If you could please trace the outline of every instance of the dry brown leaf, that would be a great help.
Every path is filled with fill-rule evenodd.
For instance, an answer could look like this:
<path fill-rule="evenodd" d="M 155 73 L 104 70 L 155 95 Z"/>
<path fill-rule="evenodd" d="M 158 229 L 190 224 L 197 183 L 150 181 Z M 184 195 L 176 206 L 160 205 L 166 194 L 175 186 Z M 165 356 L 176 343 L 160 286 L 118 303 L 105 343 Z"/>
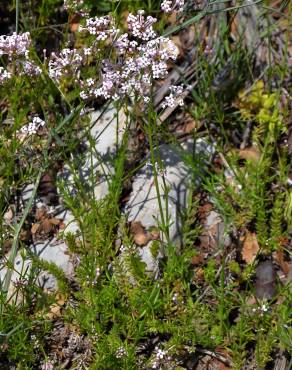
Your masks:
<path fill-rule="evenodd" d="M 33 225 L 32 223 L 31 232 L 32 234 L 36 234 L 40 227 L 40 224 L 38 223 L 34 223 Z"/>
<path fill-rule="evenodd" d="M 183 46 L 181 41 L 180 37 L 176 35 L 177 36 L 172 36 L 171 39 L 175 45 L 178 51 L 178 57 L 179 57 L 183 56 L 184 52 Z"/>
<path fill-rule="evenodd" d="M 54 303 L 50 306 L 50 310 L 47 314 L 46 317 L 49 319 L 54 319 L 61 316 L 61 310 L 62 308 L 66 302 L 66 298 L 65 296 L 61 294 L 57 294 L 56 297 L 56 302 Z"/>
<path fill-rule="evenodd" d="M 145 245 L 151 240 L 151 236 L 147 234 L 144 228 L 141 223 L 142 222 L 136 221 L 135 221 L 131 223 L 131 232 L 133 236 L 134 241 L 137 245 L 141 246 Z"/>
<path fill-rule="evenodd" d="M 22 229 L 20 233 L 19 238 L 21 241 L 25 241 L 29 240 L 30 236 L 30 231 L 28 230 Z"/>
<path fill-rule="evenodd" d="M 195 284 L 198 284 L 203 282 L 204 280 L 204 269 L 200 267 L 199 267 L 195 269 L 194 274 L 193 280 Z"/>
<path fill-rule="evenodd" d="M 80 24 L 80 20 L 81 18 L 79 14 L 73 14 L 75 15 L 71 16 L 69 20 L 70 26 L 71 31 L 74 32 L 78 31 Z"/>
<path fill-rule="evenodd" d="M 273 252 L 273 256 L 276 261 L 279 265 L 281 269 L 284 273 L 287 276 L 290 270 L 291 268 L 292 270 L 292 264 L 285 260 L 285 257 L 282 248 L 279 248 L 274 254 Z"/>
<path fill-rule="evenodd" d="M 59 225 L 61 223 L 60 219 L 55 218 L 52 218 L 50 219 L 49 220 L 52 225 Z"/>
<path fill-rule="evenodd" d="M 199 207 L 198 211 L 198 215 L 201 220 L 204 220 L 211 211 L 213 209 L 213 205 L 210 203 L 205 203 L 205 204 Z"/>
<path fill-rule="evenodd" d="M 177 16 L 176 12 L 171 12 L 167 17 L 167 23 L 172 26 L 176 25 L 177 23 Z"/>
<path fill-rule="evenodd" d="M 204 256 L 201 252 L 200 254 L 196 255 L 191 258 L 191 264 L 194 266 L 201 265 L 204 261 Z"/>
<path fill-rule="evenodd" d="M 61 315 L 61 308 L 58 304 L 54 304 L 50 306 L 50 311 L 47 315 L 48 320 L 49 319 L 53 319 L 57 317 L 60 317 Z"/>
<path fill-rule="evenodd" d="M 192 121 L 187 122 L 184 127 L 183 130 L 186 134 L 188 134 L 192 132 L 197 126 L 198 128 L 198 126 L 195 120 L 190 120 Z"/>
<path fill-rule="evenodd" d="M 261 153 L 260 150 L 256 147 L 250 147 L 238 151 L 239 157 L 242 159 L 248 160 L 255 164 L 257 164 L 259 161 L 261 157 Z"/>
<path fill-rule="evenodd" d="M 260 248 L 257 239 L 256 234 L 251 232 L 247 231 L 243 244 L 243 247 L 241 252 L 243 260 L 248 264 L 251 264 L 255 259 Z"/>
<path fill-rule="evenodd" d="M 55 182 L 56 173 L 55 169 L 49 169 L 41 178 L 38 188 L 38 193 L 41 197 L 45 199 L 46 203 L 49 205 L 57 205 L 58 203 L 58 195 L 57 188 Z"/>
<path fill-rule="evenodd" d="M 44 219 L 41 224 L 41 229 L 45 234 L 46 232 L 46 234 L 51 232 L 53 228 L 53 226 L 50 219 Z"/>
<path fill-rule="evenodd" d="M 59 229 L 62 230 L 64 230 L 66 227 L 66 225 L 62 220 L 59 225 Z"/>
<path fill-rule="evenodd" d="M 41 207 L 42 208 L 38 208 L 36 211 L 36 212 L 35 216 L 36 220 L 40 221 L 41 220 L 45 217 L 46 213 L 46 212 L 44 208 L 45 207 Z"/>

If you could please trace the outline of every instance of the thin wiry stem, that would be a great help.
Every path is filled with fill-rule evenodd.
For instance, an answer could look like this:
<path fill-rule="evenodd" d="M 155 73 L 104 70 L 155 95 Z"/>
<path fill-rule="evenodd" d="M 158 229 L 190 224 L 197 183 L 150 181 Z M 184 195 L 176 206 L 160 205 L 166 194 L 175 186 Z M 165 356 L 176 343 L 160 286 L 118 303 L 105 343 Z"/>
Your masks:
<path fill-rule="evenodd" d="M 19 28 L 19 7 L 20 5 L 19 0 L 16 0 L 16 34 L 18 34 Z"/>
<path fill-rule="evenodd" d="M 5 294 L 8 294 L 9 287 L 10 285 L 13 272 L 14 264 L 18 248 L 19 236 L 24 223 L 32 206 L 34 200 L 37 192 L 38 187 L 43 171 L 43 169 L 41 169 L 38 174 L 37 178 L 34 185 L 34 189 L 29 200 L 28 204 L 27 204 L 21 219 L 18 225 L 16 226 L 15 233 L 11 250 L 9 258 L 9 262 L 7 271 L 4 280 L 3 289 L 2 289 Z M 1 307 L 1 311 L 2 313 L 3 306 Z"/>

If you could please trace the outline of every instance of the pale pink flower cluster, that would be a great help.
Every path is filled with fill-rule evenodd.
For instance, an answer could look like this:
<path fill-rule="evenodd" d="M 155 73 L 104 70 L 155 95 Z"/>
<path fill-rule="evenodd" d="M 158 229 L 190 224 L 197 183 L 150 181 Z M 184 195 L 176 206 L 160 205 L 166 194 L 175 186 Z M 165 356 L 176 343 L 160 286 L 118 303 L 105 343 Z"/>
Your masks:
<path fill-rule="evenodd" d="M 49 360 L 45 361 L 41 366 L 41 370 L 54 370 L 54 363 Z"/>
<path fill-rule="evenodd" d="M 29 49 L 31 45 L 31 40 L 29 32 L 21 34 L 14 33 L 10 36 L 6 35 L 0 35 L 0 56 L 8 55 L 8 69 L 14 72 L 10 72 L 2 67 L 0 67 L 0 84 L 3 84 L 12 78 L 13 74 L 18 75 L 37 76 L 42 72 L 40 68 L 30 59 L 29 54 Z"/>
<path fill-rule="evenodd" d="M 71 50 L 65 47 L 58 55 L 52 52 L 49 63 L 49 75 L 53 80 L 58 81 L 62 78 L 67 76 L 69 77 L 76 76 L 81 66 L 86 60 L 86 56 L 91 54 L 91 49 L 87 48 L 79 50 L 75 49 Z"/>
<path fill-rule="evenodd" d="M 14 32 L 11 36 L 5 35 L 1 35 L 0 38 L 0 56 L 4 55 L 8 55 L 10 58 L 13 57 L 17 57 L 23 55 L 25 55 L 31 44 L 31 40 L 29 32 L 28 32 L 21 34 L 17 34 Z"/>
<path fill-rule="evenodd" d="M 129 97 L 138 99 L 142 98 L 146 104 L 148 101 L 153 80 L 164 78 L 168 75 L 168 62 L 177 60 L 178 49 L 169 38 L 158 36 L 152 26 L 158 21 L 151 16 L 145 16 L 144 11 L 140 10 L 137 15 L 129 14 L 127 19 L 128 33 L 120 34 L 114 23 L 113 18 L 109 16 L 91 18 L 85 19 L 85 27 L 80 27 L 80 31 L 88 32 L 91 36 L 89 46 L 81 49 L 73 49 L 65 48 L 58 54 L 52 52 L 48 64 L 48 72 L 50 77 L 59 84 L 63 78 L 69 77 L 81 87 L 80 98 L 85 99 L 101 97 L 107 99 L 117 100 L 124 97 Z M 6 54 L 16 62 L 11 70 L 19 75 L 38 76 L 42 71 L 29 57 L 28 49 L 32 43 L 28 32 L 21 35 L 0 36 L 0 55 Z M 177 102 L 182 106 L 182 87 L 172 87 L 170 95 L 166 99 L 165 106 L 173 106 Z M 100 72 L 97 77 L 82 79 L 82 68 L 93 61 L 96 63 L 96 67 Z M 0 72 L 0 83 L 2 84 L 11 78 L 10 68 L 7 70 L 1 67 Z M 100 62 L 100 50 L 102 46 L 107 55 L 113 59 L 105 59 Z M 33 124 L 28 130 L 33 132 Z"/>
<path fill-rule="evenodd" d="M 168 89 L 170 90 L 170 94 L 167 96 L 165 98 L 162 104 L 162 108 L 164 108 L 168 107 L 173 108 L 177 105 L 182 106 L 184 105 L 184 100 L 183 93 L 184 91 L 183 86 L 172 86 Z"/>
<path fill-rule="evenodd" d="M 161 5 L 161 10 L 166 13 L 170 13 L 174 11 L 182 12 L 185 4 L 185 1 L 183 0 L 164 0 Z"/>
<path fill-rule="evenodd" d="M 102 97 L 106 99 L 112 98 L 116 100 L 122 97 L 129 96 L 142 97 L 145 102 L 149 101 L 149 96 L 152 80 L 166 77 L 167 73 L 167 62 L 171 60 L 176 60 L 178 52 L 177 48 L 169 38 L 162 37 L 158 37 L 152 27 L 156 20 L 150 16 L 145 19 L 141 10 L 137 16 L 129 14 L 128 19 L 128 24 L 129 32 L 121 35 L 115 39 L 111 45 L 119 57 L 115 63 L 108 60 L 103 60 L 101 75 L 98 80 L 88 80 L 83 83 L 83 89 L 80 94 L 82 99 L 87 99 L 90 97 Z M 107 27 L 111 27 L 109 23 Z"/>
<path fill-rule="evenodd" d="M 27 59 L 22 61 L 22 60 L 17 61 L 17 66 L 21 68 L 18 69 L 20 69 L 19 74 L 22 75 L 26 75 L 31 77 L 40 75 L 42 72 L 41 68 L 37 66 L 35 62 L 31 60 L 27 57 Z"/>
<path fill-rule="evenodd" d="M 26 125 L 21 128 L 21 133 L 30 135 L 31 134 L 36 134 L 39 128 L 43 127 L 45 125 L 45 121 L 44 121 L 39 117 L 37 116 L 33 118 L 32 122 L 30 122 Z"/>
<path fill-rule="evenodd" d="M 157 19 L 151 16 L 144 17 L 144 10 L 139 10 L 137 15 L 136 16 L 130 13 L 127 20 L 129 33 L 130 32 L 135 37 L 144 41 L 147 41 L 156 37 L 156 33 L 153 29 L 153 24 L 157 22 Z"/>
<path fill-rule="evenodd" d="M 113 24 L 111 17 L 107 16 L 103 16 L 105 17 L 98 17 L 90 18 L 86 19 L 86 26 L 84 27 L 80 26 L 78 31 L 84 31 L 84 30 L 88 31 L 91 35 L 95 35 L 96 37 L 96 41 L 104 41 L 110 38 L 115 35 L 118 31 Z"/>
<path fill-rule="evenodd" d="M 114 43 L 114 45 L 119 55 L 123 55 L 126 53 L 130 54 L 135 52 L 138 46 L 138 42 L 134 40 L 129 40 L 129 36 L 126 32 L 125 34 L 122 34 Z"/>

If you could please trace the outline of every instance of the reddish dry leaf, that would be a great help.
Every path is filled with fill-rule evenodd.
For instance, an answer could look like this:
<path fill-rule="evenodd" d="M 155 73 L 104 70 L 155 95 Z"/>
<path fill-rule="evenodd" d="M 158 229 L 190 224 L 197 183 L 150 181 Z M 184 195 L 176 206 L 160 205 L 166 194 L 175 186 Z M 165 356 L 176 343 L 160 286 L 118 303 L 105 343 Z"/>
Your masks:
<path fill-rule="evenodd" d="M 286 276 L 287 276 L 289 272 L 292 268 L 292 264 L 285 260 L 285 257 L 282 249 L 278 249 L 274 254 L 273 252 L 273 256 L 276 261 Z"/>
<path fill-rule="evenodd" d="M 52 225 L 56 225 L 56 226 L 60 224 L 61 223 L 60 219 L 54 218 L 53 218 L 49 219 L 49 220 Z"/>
<path fill-rule="evenodd" d="M 260 249 L 258 243 L 257 238 L 255 233 L 250 233 L 252 232 L 247 231 L 243 244 L 243 247 L 241 252 L 243 260 L 248 264 L 251 264 L 255 259 Z"/>
<path fill-rule="evenodd" d="M 191 133 L 194 129 L 198 126 L 195 120 L 193 120 L 188 122 L 187 122 L 183 128 L 183 131 L 187 134 Z"/>
<path fill-rule="evenodd" d="M 35 223 L 33 224 L 32 224 L 31 228 L 31 232 L 33 235 L 36 234 L 40 227 L 40 224 L 39 223 Z"/>
<path fill-rule="evenodd" d="M 52 304 L 50 307 L 50 311 L 47 313 L 46 318 L 51 319 L 55 319 L 61 316 L 61 310 L 63 306 L 64 306 L 66 302 L 66 298 L 65 296 L 61 294 L 57 294 L 57 299 L 56 303 Z"/>
<path fill-rule="evenodd" d="M 147 233 L 141 223 L 142 222 L 137 221 L 133 221 L 131 224 L 131 232 L 133 236 L 134 241 L 137 245 L 142 246 L 146 245 L 151 239 L 151 236 L 147 234 Z"/>
<path fill-rule="evenodd" d="M 69 20 L 70 26 L 71 31 L 74 32 L 78 31 L 78 29 L 80 25 L 80 20 L 81 18 L 79 14 L 73 14 L 75 15 L 71 16 Z"/>
<path fill-rule="evenodd" d="M 64 230 L 66 227 L 66 225 L 62 220 L 59 225 L 59 229 L 62 230 Z"/>
<path fill-rule="evenodd" d="M 199 207 L 198 211 L 198 215 L 200 219 L 205 219 L 209 213 L 210 213 L 213 208 L 213 205 L 210 203 L 205 203 L 205 204 Z"/>
<path fill-rule="evenodd" d="M 255 147 L 250 147 L 238 151 L 239 157 L 242 159 L 248 160 L 255 164 L 257 164 L 259 161 L 261 157 L 261 153 L 259 149 Z"/>
<path fill-rule="evenodd" d="M 191 263 L 193 266 L 200 265 L 204 262 L 204 256 L 201 252 L 200 254 L 193 256 L 191 260 Z"/>
<path fill-rule="evenodd" d="M 51 224 L 50 219 L 44 219 L 41 224 L 41 230 L 46 234 L 50 233 L 52 231 L 53 227 L 52 222 Z"/>

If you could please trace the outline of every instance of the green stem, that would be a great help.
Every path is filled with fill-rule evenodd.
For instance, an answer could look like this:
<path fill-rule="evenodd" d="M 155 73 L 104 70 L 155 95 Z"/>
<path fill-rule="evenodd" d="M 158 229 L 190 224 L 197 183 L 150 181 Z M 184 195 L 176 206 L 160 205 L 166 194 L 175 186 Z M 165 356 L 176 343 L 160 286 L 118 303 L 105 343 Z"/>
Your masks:
<path fill-rule="evenodd" d="M 153 106 L 153 101 L 151 98 L 151 100 L 148 113 L 148 122 L 147 131 L 149 143 L 150 150 L 150 154 L 151 162 L 153 170 L 154 178 L 154 183 L 156 191 L 159 209 L 161 220 L 161 222 L 166 239 L 167 243 L 170 243 L 169 230 L 168 226 L 165 221 L 164 212 L 161 200 L 161 196 L 159 186 L 157 171 L 156 165 L 155 150 L 153 140 L 153 134 L 155 133 L 152 125 L 156 124 L 155 120 L 153 120 L 153 117 L 155 113 Z M 150 95 L 153 96 L 153 94 Z"/>
<path fill-rule="evenodd" d="M 19 0 L 16 0 L 16 34 L 18 34 L 19 28 Z"/>
<path fill-rule="evenodd" d="M 43 168 L 41 169 L 40 169 L 34 185 L 34 188 L 30 198 L 27 204 L 21 219 L 19 223 L 16 227 L 16 229 L 11 250 L 8 262 L 7 272 L 4 279 L 3 287 L 3 291 L 6 296 L 6 300 L 12 276 L 14 267 L 14 262 L 17 254 L 18 246 L 18 241 L 21 230 L 26 219 L 31 208 L 36 195 L 39 183 L 43 172 Z M 1 312 L 3 312 L 3 305 L 1 305 Z"/>

